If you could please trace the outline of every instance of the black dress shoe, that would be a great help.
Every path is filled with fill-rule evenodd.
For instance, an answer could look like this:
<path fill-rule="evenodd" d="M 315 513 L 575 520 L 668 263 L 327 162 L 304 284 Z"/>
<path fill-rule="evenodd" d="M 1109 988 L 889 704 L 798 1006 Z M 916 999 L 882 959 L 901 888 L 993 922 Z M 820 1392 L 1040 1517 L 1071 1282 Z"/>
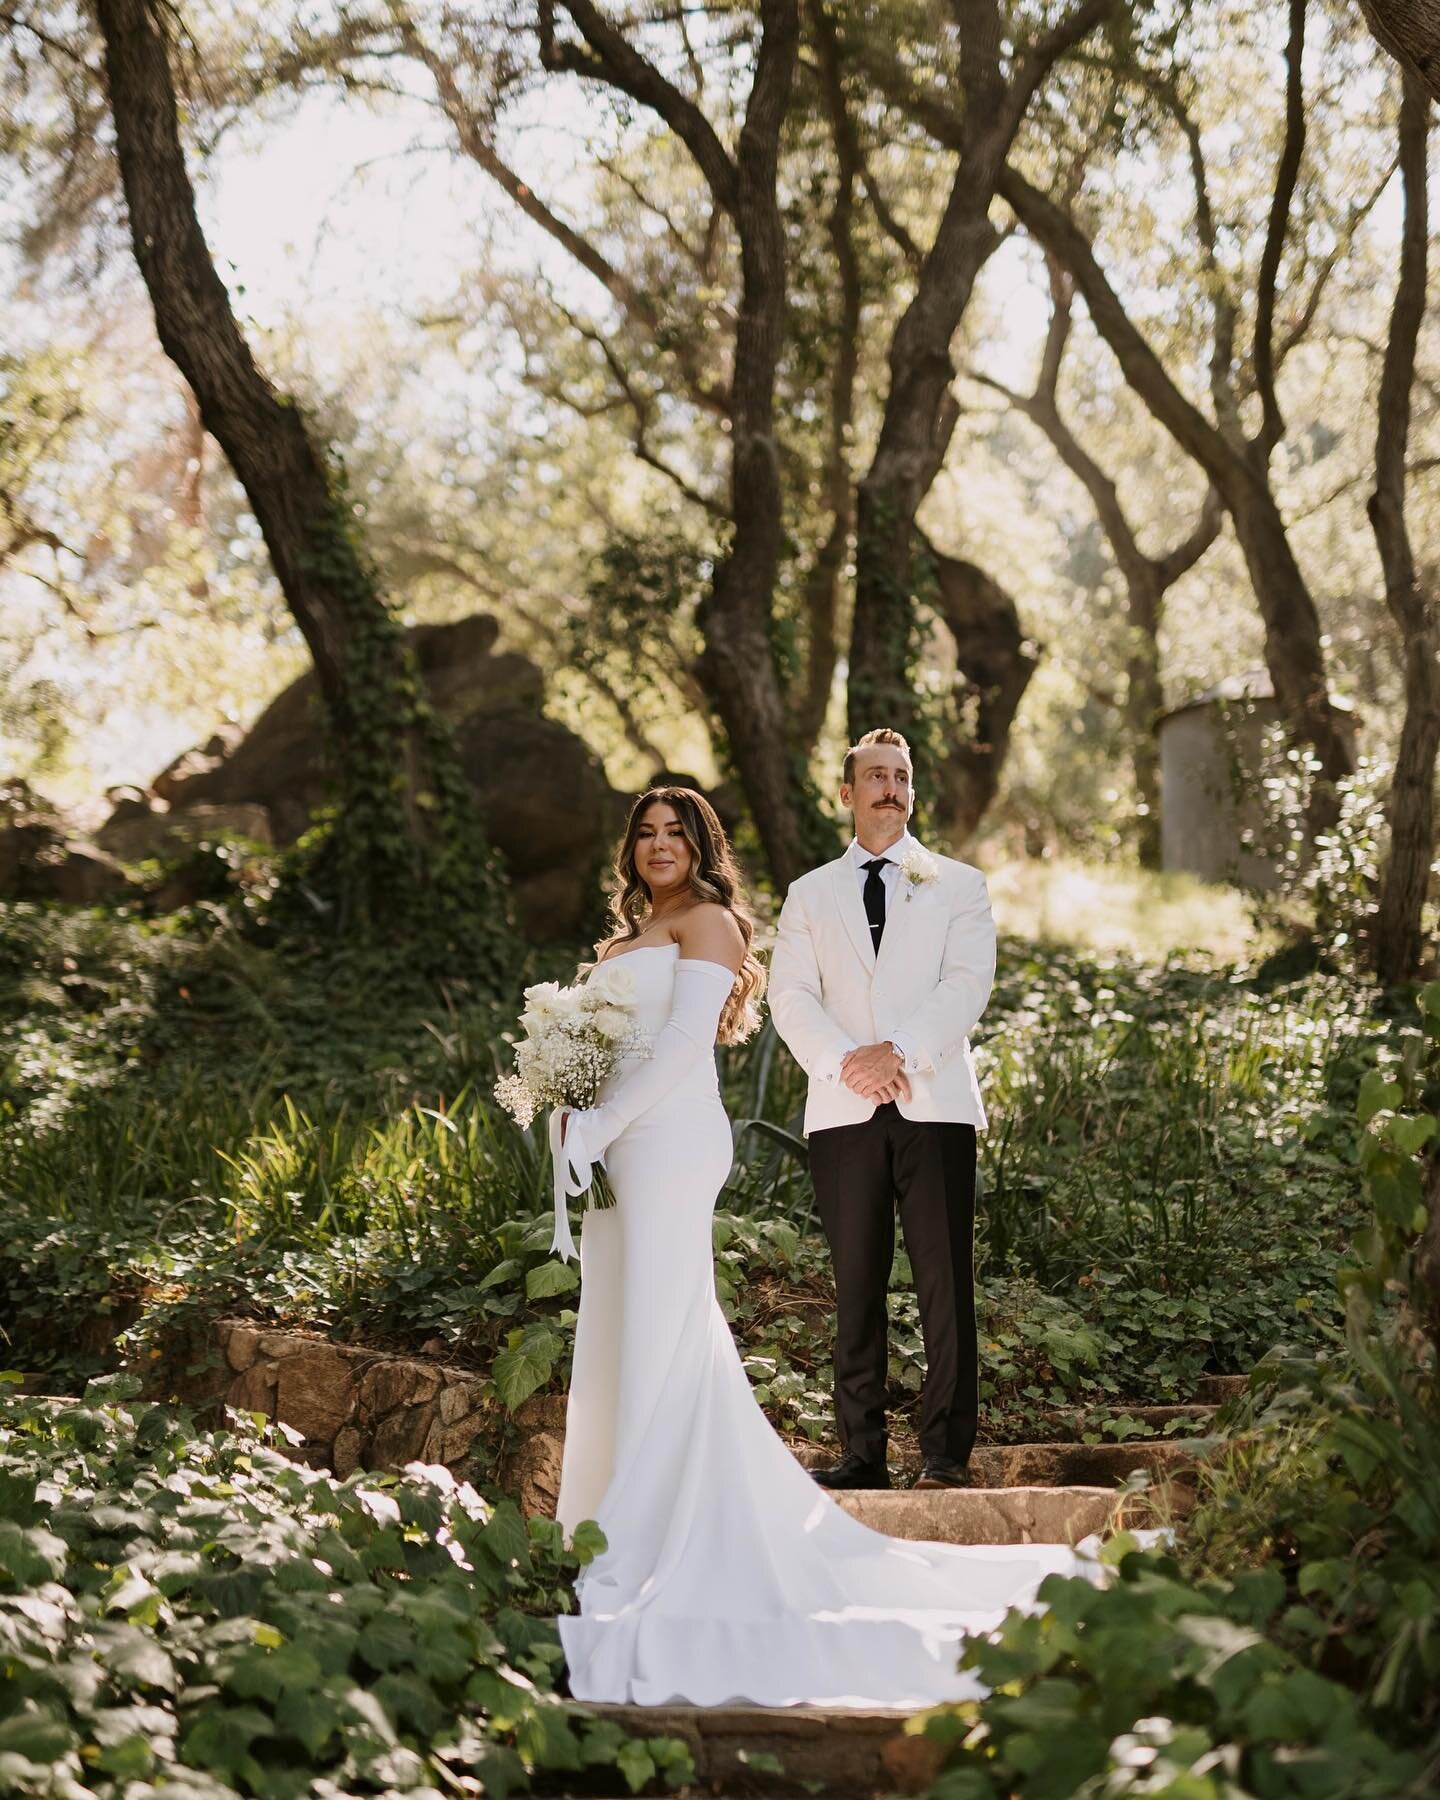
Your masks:
<path fill-rule="evenodd" d="M 924 1461 L 921 1473 L 913 1485 L 918 1489 L 962 1488 L 971 1486 L 973 1478 L 967 1465 L 946 1457 L 927 1457 Z"/>
<path fill-rule="evenodd" d="M 872 1463 L 847 1450 L 836 1464 L 830 1467 L 811 1471 L 814 1480 L 827 1489 L 887 1489 L 891 1486 L 888 1468 L 883 1462 Z"/>

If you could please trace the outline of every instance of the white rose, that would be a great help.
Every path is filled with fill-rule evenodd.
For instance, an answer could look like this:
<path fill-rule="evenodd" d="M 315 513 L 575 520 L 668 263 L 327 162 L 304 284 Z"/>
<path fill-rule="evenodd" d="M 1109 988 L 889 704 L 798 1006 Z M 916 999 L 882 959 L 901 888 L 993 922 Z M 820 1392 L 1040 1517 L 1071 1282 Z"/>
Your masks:
<path fill-rule="evenodd" d="M 539 1018 L 559 1010 L 558 998 L 562 990 L 557 982 L 546 982 L 526 987 L 523 996 L 527 1006 L 527 1014 L 533 1014 Z"/>
<path fill-rule="evenodd" d="M 628 1033 L 631 1022 L 628 1013 L 619 1007 L 607 1005 L 596 1010 L 592 1018 L 593 1024 L 603 1037 L 609 1040 L 618 1040 Z"/>
<path fill-rule="evenodd" d="M 618 962 L 624 958 L 620 958 L 598 965 L 591 973 L 587 985 L 591 993 L 599 993 L 608 1004 L 624 1005 L 633 999 L 635 992 L 635 982 L 632 972 L 619 969 Z"/>

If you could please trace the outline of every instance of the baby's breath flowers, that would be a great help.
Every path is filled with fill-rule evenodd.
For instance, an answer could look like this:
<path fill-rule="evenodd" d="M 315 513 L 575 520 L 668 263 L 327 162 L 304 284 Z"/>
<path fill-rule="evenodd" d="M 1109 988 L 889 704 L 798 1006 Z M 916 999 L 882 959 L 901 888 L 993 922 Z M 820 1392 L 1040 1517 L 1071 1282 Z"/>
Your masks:
<path fill-rule="evenodd" d="M 529 1127 L 538 1111 L 554 1107 L 588 1108 L 594 1104 L 598 1090 L 622 1056 L 644 1048 L 644 1037 L 633 1019 L 634 981 L 629 972 L 601 964 L 595 968 L 589 981 L 565 987 L 551 981 L 526 988 L 524 995 L 526 1005 L 519 1022 L 525 1035 L 516 1047 L 516 1069 L 495 1083 L 495 1097 L 523 1129 Z"/>
<path fill-rule="evenodd" d="M 528 1128 L 540 1110 L 566 1107 L 585 1109 L 594 1105 L 600 1087 L 623 1056 L 645 1052 L 649 1041 L 634 1019 L 635 983 L 632 974 L 613 963 L 596 965 L 587 981 L 564 987 L 552 982 L 533 985 L 524 991 L 526 1005 L 519 1022 L 524 1034 L 515 1051 L 516 1070 L 497 1081 L 494 1090 L 497 1100 L 522 1128 Z M 614 1204 L 599 1172 L 589 1196 L 590 1206 Z"/>

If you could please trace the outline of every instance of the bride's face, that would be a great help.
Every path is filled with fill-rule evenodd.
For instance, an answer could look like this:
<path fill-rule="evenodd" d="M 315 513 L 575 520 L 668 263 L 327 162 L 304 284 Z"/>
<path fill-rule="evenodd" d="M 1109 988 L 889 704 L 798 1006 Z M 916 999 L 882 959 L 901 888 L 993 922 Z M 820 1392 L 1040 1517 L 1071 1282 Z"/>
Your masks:
<path fill-rule="evenodd" d="M 677 813 L 668 803 L 657 802 L 645 810 L 638 825 L 634 851 L 637 874 L 650 892 L 652 904 L 682 890 L 687 883 L 694 857 Z"/>

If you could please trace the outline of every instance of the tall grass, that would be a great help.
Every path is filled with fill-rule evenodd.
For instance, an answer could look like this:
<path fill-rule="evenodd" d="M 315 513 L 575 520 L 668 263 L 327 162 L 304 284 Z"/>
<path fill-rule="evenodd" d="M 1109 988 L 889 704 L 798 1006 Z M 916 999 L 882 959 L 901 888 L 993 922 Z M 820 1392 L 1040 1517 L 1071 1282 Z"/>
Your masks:
<path fill-rule="evenodd" d="M 233 1175 L 225 1203 L 238 1233 L 295 1239 L 391 1232 L 407 1247 L 425 1241 L 428 1223 L 440 1215 L 451 1225 L 489 1234 L 505 1219 L 540 1208 L 550 1189 L 543 1145 L 534 1130 L 521 1132 L 467 1085 L 450 1102 L 410 1106 L 388 1119 L 373 1121 L 346 1106 L 313 1119 L 286 1097 L 278 1114 L 233 1153 L 220 1153 Z"/>

